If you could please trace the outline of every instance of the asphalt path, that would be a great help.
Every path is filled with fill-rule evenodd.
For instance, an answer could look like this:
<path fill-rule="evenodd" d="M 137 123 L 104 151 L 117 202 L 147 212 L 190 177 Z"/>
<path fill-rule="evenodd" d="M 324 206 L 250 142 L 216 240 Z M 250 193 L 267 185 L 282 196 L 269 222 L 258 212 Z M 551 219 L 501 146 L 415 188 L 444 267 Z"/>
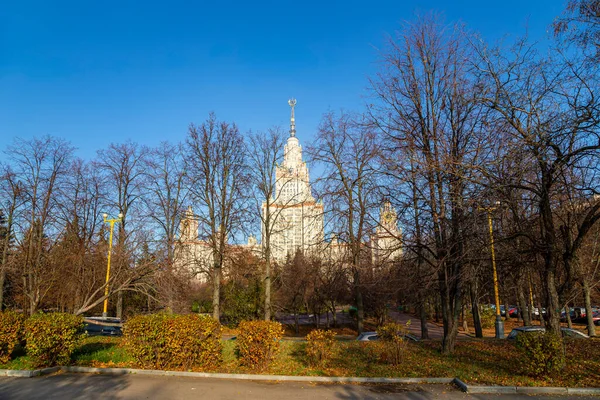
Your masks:
<path fill-rule="evenodd" d="M 368 399 L 378 400 L 473 399 L 532 399 L 524 395 L 471 395 L 461 392 L 452 385 L 391 385 L 321 384 L 290 382 L 264 382 L 236 380 L 159 376 L 135 375 L 123 375 L 115 376 L 103 375 L 58 373 L 54 375 L 32 378 L 18 378 L 0 377 L 0 400 L 48 400 L 53 399 L 96 400 L 125 400 L 142 399 L 173 400 L 196 399 L 258 399 L 262 400 L 283 399 L 289 400 L 302 399 L 318 400 L 325 399 Z M 560 399 L 560 396 L 545 397 L 536 395 L 535 399 Z M 594 399 L 594 397 L 576 397 L 580 399 Z"/>

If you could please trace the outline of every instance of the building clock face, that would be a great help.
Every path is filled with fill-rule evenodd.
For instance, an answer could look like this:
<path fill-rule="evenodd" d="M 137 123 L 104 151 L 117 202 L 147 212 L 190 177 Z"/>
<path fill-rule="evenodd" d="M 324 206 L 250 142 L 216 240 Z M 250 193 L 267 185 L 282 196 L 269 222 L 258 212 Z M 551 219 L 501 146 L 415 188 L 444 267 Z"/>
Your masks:
<path fill-rule="evenodd" d="M 393 219 L 393 215 L 389 212 L 387 212 L 383 214 L 382 219 L 385 224 L 387 224 L 391 223 Z"/>

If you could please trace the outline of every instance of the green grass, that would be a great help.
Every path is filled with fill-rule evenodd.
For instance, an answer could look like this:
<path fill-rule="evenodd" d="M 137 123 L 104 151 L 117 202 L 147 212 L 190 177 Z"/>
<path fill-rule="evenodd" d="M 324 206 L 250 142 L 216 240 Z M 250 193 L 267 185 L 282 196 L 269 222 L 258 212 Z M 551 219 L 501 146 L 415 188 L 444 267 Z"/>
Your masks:
<path fill-rule="evenodd" d="M 72 356 L 73 363 L 82 366 L 131 366 L 133 361 L 121 345 L 121 338 L 111 337 L 94 336 L 85 338 L 80 345 L 75 351 Z"/>
<path fill-rule="evenodd" d="M 336 342 L 337 351 L 326 367 L 314 368 L 309 366 L 305 357 L 305 342 L 285 341 L 280 342 L 280 352 L 266 371 L 254 371 L 240 365 L 236 352 L 236 341 L 223 341 L 223 362 L 220 367 L 209 372 L 236 373 L 260 373 L 278 375 L 337 376 L 385 377 L 458 377 L 470 384 L 493 384 L 500 385 L 600 387 L 600 340 L 578 340 L 566 342 L 567 364 L 561 373 L 553 377 L 532 378 L 525 373 L 522 359 L 513 343 L 503 340 L 480 340 L 457 342 L 455 354 L 448 356 L 440 354 L 440 342 L 408 343 L 404 351 L 403 361 L 396 366 L 380 362 L 377 342 Z M 121 338 L 101 337 L 89 337 L 84 339 L 72 356 L 73 365 L 100 367 L 138 367 L 121 344 Z M 11 362 L 0 367 L 4 369 L 34 369 L 33 362 L 27 357 L 22 349 L 17 349 Z"/>

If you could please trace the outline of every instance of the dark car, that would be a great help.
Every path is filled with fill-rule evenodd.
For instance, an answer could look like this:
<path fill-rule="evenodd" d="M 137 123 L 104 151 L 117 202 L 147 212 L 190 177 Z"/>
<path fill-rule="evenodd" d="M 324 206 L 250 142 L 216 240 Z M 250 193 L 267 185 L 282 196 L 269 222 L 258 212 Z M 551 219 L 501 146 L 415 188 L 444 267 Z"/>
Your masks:
<path fill-rule="evenodd" d="M 516 339 L 518 335 L 523 333 L 538 332 L 543 333 L 546 331 L 545 327 L 539 326 L 526 326 L 522 327 L 519 327 L 512 330 L 507 337 L 507 339 L 512 340 Z M 563 337 L 579 339 L 589 339 L 589 336 L 577 330 L 565 327 L 561 327 L 561 332 Z"/>
<path fill-rule="evenodd" d="M 119 319 L 111 318 L 89 317 L 84 320 L 85 323 L 84 328 L 86 333 L 90 336 L 122 336 L 121 324 Z"/>

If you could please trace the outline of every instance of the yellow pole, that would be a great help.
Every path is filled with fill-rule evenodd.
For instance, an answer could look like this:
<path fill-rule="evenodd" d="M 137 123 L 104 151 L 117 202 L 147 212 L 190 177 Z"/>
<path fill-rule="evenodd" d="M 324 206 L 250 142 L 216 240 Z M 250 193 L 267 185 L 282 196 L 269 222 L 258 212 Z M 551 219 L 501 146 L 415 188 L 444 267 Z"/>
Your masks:
<path fill-rule="evenodd" d="M 496 314 L 497 318 L 501 316 L 500 303 L 499 297 L 498 282 L 496 263 L 494 244 L 493 229 L 492 218 L 491 213 L 491 209 L 488 209 L 487 211 L 489 227 L 490 241 L 491 255 L 492 259 L 493 273 L 494 291 L 496 308 Z M 508 312 L 508 310 L 505 311 Z"/>
<path fill-rule="evenodd" d="M 494 292 L 495 300 L 496 315 L 495 328 L 495 337 L 498 339 L 504 339 L 504 327 L 501 315 L 499 295 L 498 280 L 495 252 L 494 243 L 493 229 L 492 216 L 492 212 L 497 208 L 493 207 L 487 207 L 485 208 L 480 208 L 480 210 L 484 209 L 487 213 L 489 229 L 490 241 L 490 245 L 492 261 L 493 273 Z M 510 310 L 506 310 L 507 314 Z"/>
<path fill-rule="evenodd" d="M 114 225 L 115 223 L 120 221 L 122 217 L 122 214 L 119 214 L 119 218 L 115 219 L 107 219 L 107 215 L 104 213 L 104 222 L 110 224 L 109 246 L 108 251 L 107 263 L 107 267 L 105 287 L 105 298 L 103 306 L 103 317 L 107 317 L 109 286 L 111 259 Z"/>

